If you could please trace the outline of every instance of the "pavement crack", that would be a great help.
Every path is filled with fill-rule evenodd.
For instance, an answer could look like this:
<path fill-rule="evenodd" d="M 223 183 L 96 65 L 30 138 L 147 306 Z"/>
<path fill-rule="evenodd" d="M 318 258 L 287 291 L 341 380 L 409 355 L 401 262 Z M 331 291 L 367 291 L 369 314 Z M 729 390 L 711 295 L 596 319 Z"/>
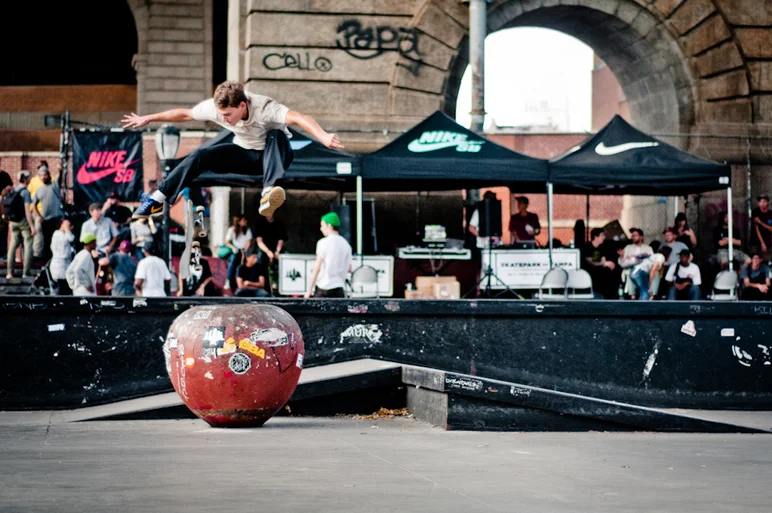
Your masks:
<path fill-rule="evenodd" d="M 390 465 L 392 465 L 410 474 L 449 491 L 460 496 L 484 506 L 493 511 L 504 511 L 473 497 L 467 495 L 457 490 L 436 481 L 428 477 L 404 467 L 394 462 L 388 460 L 382 457 L 365 450 L 349 442 L 338 438 L 337 441 L 367 455 L 380 460 Z"/>
<path fill-rule="evenodd" d="M 51 412 L 45 434 L 44 441 L 44 445 L 47 446 L 49 445 L 48 441 L 48 437 L 50 430 L 54 413 L 55 412 Z"/>

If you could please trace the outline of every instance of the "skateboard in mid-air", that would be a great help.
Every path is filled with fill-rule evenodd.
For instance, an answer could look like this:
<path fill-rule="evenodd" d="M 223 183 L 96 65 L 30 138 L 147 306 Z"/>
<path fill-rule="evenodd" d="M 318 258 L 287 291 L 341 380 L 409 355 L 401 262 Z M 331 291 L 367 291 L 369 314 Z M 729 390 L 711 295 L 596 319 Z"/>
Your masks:
<path fill-rule="evenodd" d="M 182 279 L 187 279 L 190 275 L 190 265 L 192 260 L 197 271 L 201 266 L 200 262 L 201 254 L 201 249 L 200 242 L 193 240 L 197 237 L 202 238 L 207 236 L 204 224 L 203 216 L 204 210 L 203 206 L 194 207 L 192 200 L 187 200 L 185 204 L 185 248 L 182 254 L 179 266 L 179 274 Z"/>

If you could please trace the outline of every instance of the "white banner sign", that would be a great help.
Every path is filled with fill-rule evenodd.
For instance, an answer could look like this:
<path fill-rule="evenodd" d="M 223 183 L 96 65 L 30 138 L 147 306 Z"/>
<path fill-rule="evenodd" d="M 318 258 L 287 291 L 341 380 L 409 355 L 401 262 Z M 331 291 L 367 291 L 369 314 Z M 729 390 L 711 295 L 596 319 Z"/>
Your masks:
<path fill-rule="evenodd" d="M 307 254 L 279 254 L 279 294 L 284 295 L 301 295 L 306 292 L 309 280 L 312 272 L 316 256 Z M 363 256 L 364 264 L 376 269 L 378 277 L 378 296 L 383 297 L 393 297 L 393 282 L 394 256 Z M 360 258 L 355 256 L 352 262 L 352 270 L 358 269 L 362 264 Z M 350 273 L 348 279 L 352 278 Z"/>
<path fill-rule="evenodd" d="M 504 285 L 495 278 L 498 278 L 509 287 L 515 289 L 538 289 L 544 275 L 550 270 L 549 251 L 545 249 L 537 249 L 535 250 L 491 250 L 492 271 L 497 277 L 490 277 L 492 289 L 505 289 Z M 579 268 L 580 254 L 579 249 L 554 249 L 553 254 L 553 267 L 561 267 L 567 270 Z M 488 251 L 483 251 L 482 255 L 483 259 L 482 270 L 486 270 L 488 266 Z M 484 288 L 487 284 L 487 278 L 480 286 Z"/>

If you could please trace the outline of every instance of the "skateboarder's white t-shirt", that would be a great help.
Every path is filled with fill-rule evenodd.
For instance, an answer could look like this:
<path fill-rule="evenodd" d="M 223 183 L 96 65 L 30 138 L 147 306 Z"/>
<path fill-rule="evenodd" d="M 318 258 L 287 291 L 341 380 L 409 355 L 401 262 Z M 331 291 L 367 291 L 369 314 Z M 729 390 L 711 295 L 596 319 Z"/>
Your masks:
<path fill-rule="evenodd" d="M 165 263 L 161 258 L 154 256 L 147 256 L 138 263 L 134 278 L 144 280 L 142 288 L 142 296 L 147 297 L 155 297 L 166 296 L 164 285 L 165 280 L 171 280 L 171 275 Z"/>
<path fill-rule="evenodd" d="M 263 150 L 265 146 L 266 135 L 268 131 L 276 129 L 283 130 L 289 139 L 291 135 L 287 128 L 286 119 L 289 108 L 268 97 L 244 91 L 249 101 L 248 110 L 248 119 L 240 121 L 235 125 L 231 125 L 225 122 L 216 107 L 213 99 L 206 100 L 195 106 L 192 110 L 194 119 L 201 121 L 212 121 L 234 133 L 233 143 L 246 149 Z"/>
<path fill-rule="evenodd" d="M 343 287 L 351 265 L 352 257 L 352 250 L 350 245 L 345 238 L 336 233 L 331 234 L 319 240 L 317 244 L 316 255 L 321 256 L 323 260 L 316 284 L 321 289 L 328 290 Z"/>

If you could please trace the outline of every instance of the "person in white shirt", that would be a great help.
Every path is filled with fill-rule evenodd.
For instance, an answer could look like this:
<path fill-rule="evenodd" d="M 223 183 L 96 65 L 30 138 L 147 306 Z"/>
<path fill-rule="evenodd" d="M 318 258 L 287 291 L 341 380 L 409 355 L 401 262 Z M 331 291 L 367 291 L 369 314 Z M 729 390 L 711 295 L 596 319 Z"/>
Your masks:
<path fill-rule="evenodd" d="M 639 296 L 636 284 L 630 277 L 631 269 L 655 253 L 649 244 L 644 244 L 644 237 L 643 230 L 639 228 L 630 228 L 631 243 L 624 247 L 623 253 L 618 261 L 619 265 L 622 269 L 622 280 L 625 285 L 625 291 L 631 296 Z"/>
<path fill-rule="evenodd" d="M 92 233 L 96 235 L 96 245 L 97 251 L 101 252 L 105 256 L 109 255 L 114 249 L 118 242 L 118 232 L 113 221 L 107 217 L 103 217 L 102 206 L 100 203 L 92 203 L 89 208 L 90 219 L 84 222 L 81 229 L 81 239 L 85 233 Z"/>
<path fill-rule="evenodd" d="M 58 281 L 58 295 L 68 295 L 72 292 L 66 280 L 66 270 L 72 261 L 74 250 L 72 246 L 75 237 L 72 231 L 72 223 L 67 219 L 63 219 L 58 228 L 53 234 L 50 247 L 52 255 L 49 265 L 49 269 L 52 279 Z"/>
<path fill-rule="evenodd" d="M 340 220 L 338 214 L 331 212 L 326 214 L 321 218 L 320 229 L 324 237 L 318 241 L 316 251 L 316 261 L 310 279 L 308 289 L 304 296 L 306 298 L 314 297 L 341 298 L 345 297 L 344 287 L 347 276 L 350 271 L 352 259 L 352 248 L 346 239 L 339 234 Z"/>
<path fill-rule="evenodd" d="M 66 270 L 66 279 L 75 296 L 92 296 L 96 295 L 96 270 L 93 253 L 95 251 L 97 238 L 95 234 L 90 232 L 82 233 L 80 240 L 84 245 L 82 250 L 78 252 Z"/>
<path fill-rule="evenodd" d="M 344 148 L 338 136 L 327 132 L 311 117 L 292 110 L 268 97 L 245 91 L 243 85 L 235 82 L 224 82 L 217 87 L 212 99 L 203 101 L 191 109 L 174 109 L 155 114 L 140 116 L 133 113 L 123 118 L 124 128 L 139 128 L 153 122 L 211 121 L 234 133 L 233 141 L 221 140 L 191 153 L 159 184 L 157 190 L 146 197 L 133 215 L 134 219 L 163 214 L 163 201 L 173 204 L 182 190 L 187 187 L 204 171 L 219 173 L 232 173 L 263 176 L 263 187 L 259 209 L 260 215 L 269 216 L 284 202 L 286 196 L 283 188 L 273 185 L 276 181 L 281 179 L 293 160 L 293 154 L 288 140 L 291 135 L 287 129 L 287 125 L 297 125 L 331 150 Z"/>
<path fill-rule="evenodd" d="M 247 250 L 251 248 L 253 241 L 253 233 L 249 227 L 245 215 L 233 216 L 232 224 L 228 229 L 225 236 L 225 245 L 231 249 L 232 253 L 228 259 L 227 274 L 225 289 L 237 290 L 236 273 L 238 267 L 244 263 L 244 256 Z"/>
<path fill-rule="evenodd" d="M 166 296 L 165 288 L 166 282 L 170 282 L 172 277 L 164 261 L 160 258 L 153 255 L 153 249 L 151 245 L 144 248 L 145 257 L 137 265 L 135 276 L 135 289 L 138 296 L 149 297 L 161 297 Z"/>
<path fill-rule="evenodd" d="M 633 267 L 630 273 L 630 279 L 639 291 L 639 300 L 648 300 L 656 296 L 659 284 L 659 272 L 664 266 L 672 250 L 669 246 L 663 245 L 659 249 L 658 253 L 651 255 Z"/>
<path fill-rule="evenodd" d="M 669 267 L 665 280 L 673 283 L 668 294 L 668 299 L 671 300 L 681 299 L 685 297 L 691 300 L 701 300 L 701 275 L 699 267 L 695 264 L 691 262 L 691 254 L 689 250 L 685 249 L 680 252 L 679 257 L 680 259 L 678 263 Z"/>

